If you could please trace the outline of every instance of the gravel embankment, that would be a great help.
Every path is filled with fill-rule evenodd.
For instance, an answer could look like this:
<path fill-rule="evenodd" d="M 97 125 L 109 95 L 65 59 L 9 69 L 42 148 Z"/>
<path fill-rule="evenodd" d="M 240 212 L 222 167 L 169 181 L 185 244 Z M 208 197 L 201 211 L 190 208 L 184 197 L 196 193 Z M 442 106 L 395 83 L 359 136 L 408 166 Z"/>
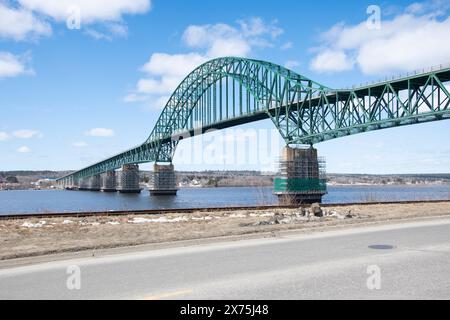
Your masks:
<path fill-rule="evenodd" d="M 53 217 L 42 219 L 13 219 L 0 221 L 0 260 L 43 255 L 57 253 L 131 246 L 145 244 L 161 243 L 185 240 L 267 233 L 289 230 L 310 231 L 335 226 L 348 226 L 406 220 L 416 218 L 425 218 L 450 215 L 450 202 L 441 202 L 437 203 L 358 205 L 301 209 L 273 209 L 246 211 L 241 210 L 214 212 L 201 212 L 189 214 L 175 213 L 164 215 L 133 215 L 78 218 L 74 217 Z"/>

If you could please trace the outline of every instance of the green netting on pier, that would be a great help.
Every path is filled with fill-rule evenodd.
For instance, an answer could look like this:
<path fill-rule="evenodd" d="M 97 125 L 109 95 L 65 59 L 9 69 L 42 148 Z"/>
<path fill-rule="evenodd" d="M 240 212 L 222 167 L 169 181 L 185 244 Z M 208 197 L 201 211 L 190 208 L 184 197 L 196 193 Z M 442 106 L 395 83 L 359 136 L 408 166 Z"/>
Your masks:
<path fill-rule="evenodd" d="M 274 189 L 275 193 L 282 192 L 318 192 L 316 191 L 322 192 L 326 192 L 327 188 L 326 179 L 312 179 L 290 178 L 275 178 L 274 183 Z"/>

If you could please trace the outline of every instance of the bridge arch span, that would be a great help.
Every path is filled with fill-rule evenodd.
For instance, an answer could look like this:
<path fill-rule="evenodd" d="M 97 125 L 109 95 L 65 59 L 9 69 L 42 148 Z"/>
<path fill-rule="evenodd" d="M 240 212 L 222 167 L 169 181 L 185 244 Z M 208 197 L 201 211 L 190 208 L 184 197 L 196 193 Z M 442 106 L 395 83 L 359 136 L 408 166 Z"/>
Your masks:
<path fill-rule="evenodd" d="M 198 67 L 185 78 L 174 92 L 167 103 L 146 143 L 159 148 L 159 152 L 155 157 L 157 161 L 171 161 L 177 141 L 173 141 L 172 146 L 169 142 L 174 135 L 181 135 L 187 132 L 196 132 L 213 128 L 221 129 L 266 118 L 271 118 L 276 122 L 275 118 L 280 115 L 275 110 L 281 110 L 281 106 L 304 99 L 312 92 L 316 94 L 330 89 L 307 78 L 283 67 L 269 62 L 233 57 L 226 57 L 209 61 Z M 288 140 L 283 131 L 279 131 L 287 141 Z M 156 141 L 162 145 L 157 146 Z"/>

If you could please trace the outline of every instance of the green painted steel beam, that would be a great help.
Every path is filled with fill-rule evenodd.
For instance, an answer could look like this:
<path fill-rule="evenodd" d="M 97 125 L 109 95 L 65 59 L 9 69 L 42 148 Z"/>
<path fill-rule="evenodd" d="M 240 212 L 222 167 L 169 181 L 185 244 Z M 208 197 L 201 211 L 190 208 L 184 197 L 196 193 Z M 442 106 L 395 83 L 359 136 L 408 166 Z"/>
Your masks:
<path fill-rule="evenodd" d="M 327 184 L 326 179 L 321 179 L 293 178 L 274 178 L 274 193 L 283 193 L 288 192 L 292 193 L 299 192 L 309 192 L 314 191 L 326 193 L 327 189 Z"/>

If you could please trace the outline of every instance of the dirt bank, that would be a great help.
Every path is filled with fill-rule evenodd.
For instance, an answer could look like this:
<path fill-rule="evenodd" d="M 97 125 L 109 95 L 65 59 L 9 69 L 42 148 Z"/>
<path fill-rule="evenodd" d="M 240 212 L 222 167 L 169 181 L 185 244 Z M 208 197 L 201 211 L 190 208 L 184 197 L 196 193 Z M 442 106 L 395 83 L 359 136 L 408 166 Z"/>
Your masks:
<path fill-rule="evenodd" d="M 59 218 L 4 220 L 0 221 L 0 260 L 43 255 L 47 254 L 119 247 L 184 240 L 208 238 L 290 230 L 310 231 L 321 227 L 336 226 L 348 226 L 379 222 L 387 222 L 415 218 L 424 218 L 436 216 L 450 216 L 450 202 L 441 202 L 437 203 L 389 204 L 341 206 L 322 208 L 322 214 L 316 208 L 316 216 L 312 209 L 305 210 L 294 209 L 239 210 L 215 212 L 199 212 L 190 214 L 174 213 L 163 215 L 132 215 L 109 217 L 89 217 L 85 218 L 69 217 Z"/>

